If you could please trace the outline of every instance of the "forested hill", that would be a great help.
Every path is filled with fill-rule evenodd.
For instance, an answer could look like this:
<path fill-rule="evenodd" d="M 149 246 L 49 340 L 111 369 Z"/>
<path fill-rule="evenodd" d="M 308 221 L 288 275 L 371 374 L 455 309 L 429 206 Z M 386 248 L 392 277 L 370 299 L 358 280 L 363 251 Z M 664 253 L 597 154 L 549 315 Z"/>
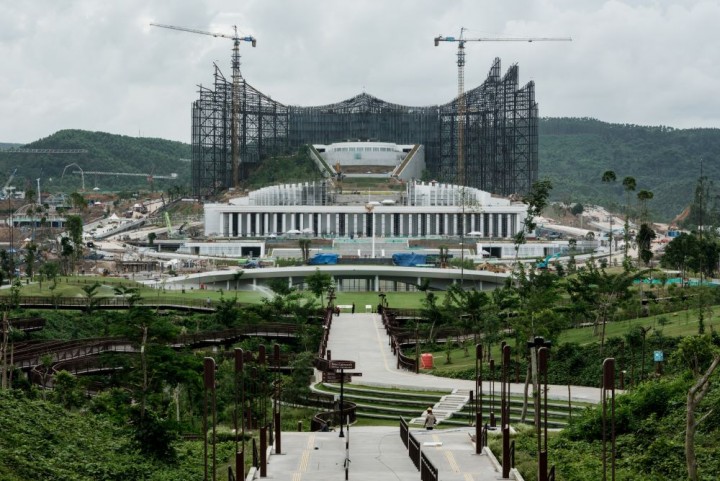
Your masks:
<path fill-rule="evenodd" d="M 555 200 L 608 205 L 624 205 L 625 197 L 621 185 L 623 177 L 632 176 L 637 180 L 637 189 L 633 196 L 640 190 L 650 190 L 655 198 L 648 204 L 657 220 L 670 220 L 692 202 L 697 182 L 701 174 L 701 158 L 703 165 L 703 174 L 711 180 L 718 179 L 720 172 L 720 129 L 682 129 L 613 124 L 585 118 L 546 118 L 539 121 L 539 176 L 551 179 L 554 187 L 552 195 Z M 601 182 L 602 173 L 612 169 L 617 175 L 617 185 L 611 186 Z"/>
<path fill-rule="evenodd" d="M 621 184 L 623 177 L 632 176 L 637 180 L 637 190 L 649 190 L 655 195 L 649 206 L 657 220 L 670 220 L 692 202 L 696 185 L 701 172 L 700 163 L 703 158 L 703 174 L 711 180 L 720 178 L 720 129 L 678 129 L 629 125 L 611 124 L 588 118 L 546 118 L 539 121 L 539 176 L 553 181 L 553 199 L 568 202 L 593 203 L 619 208 L 626 202 Z M 190 162 L 191 150 L 190 144 L 154 138 L 141 138 L 78 130 L 62 130 L 50 136 L 23 146 L 28 149 L 88 149 L 87 154 L 24 154 L 0 152 L 0 185 L 17 168 L 16 178 L 12 183 L 19 189 L 35 189 L 35 179 L 40 178 L 43 191 L 77 190 L 81 183 L 74 167 L 68 168 L 63 179 L 59 179 L 64 168 L 74 162 L 86 171 L 125 172 L 160 175 L 178 173 L 177 181 L 155 180 L 155 188 L 164 190 L 176 185 L 188 188 L 190 183 Z M 114 190 L 147 188 L 146 177 L 111 177 L 87 175 L 85 179 L 87 191 L 97 186 L 103 190 Z M 601 183 L 602 173 L 608 170 L 614 170 L 618 179 L 615 186 Z M 288 162 L 298 162 L 293 156 Z M 711 192 L 711 199 L 715 199 L 715 192 Z"/>
<path fill-rule="evenodd" d="M 61 130 L 47 137 L 25 145 L 24 149 L 86 149 L 88 153 L 74 154 L 41 154 L 0 152 L 0 183 L 4 184 L 9 175 L 17 168 L 16 177 L 12 184 L 19 190 L 30 188 L 36 189 L 36 179 L 41 178 L 41 188 L 45 191 L 78 190 L 81 185 L 81 177 L 73 172 L 79 170 L 74 166 L 66 169 L 64 177 L 60 178 L 66 166 L 75 163 L 84 171 L 116 172 L 160 175 L 179 174 L 175 181 L 155 179 L 155 188 L 165 190 L 171 186 L 188 186 L 190 182 L 190 162 L 182 159 L 190 159 L 191 153 L 190 146 L 184 143 L 154 138 L 141 138 L 78 130 Z M 148 188 L 147 177 L 86 175 L 85 182 L 87 191 L 96 186 L 103 190 L 112 190 Z"/>

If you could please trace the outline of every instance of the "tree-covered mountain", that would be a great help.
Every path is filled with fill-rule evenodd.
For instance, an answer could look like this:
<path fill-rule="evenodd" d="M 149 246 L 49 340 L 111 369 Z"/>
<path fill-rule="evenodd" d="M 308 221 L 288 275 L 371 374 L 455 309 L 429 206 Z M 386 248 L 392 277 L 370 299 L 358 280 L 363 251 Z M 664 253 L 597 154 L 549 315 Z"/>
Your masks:
<path fill-rule="evenodd" d="M 84 179 L 87 191 L 96 186 L 103 190 L 148 189 L 148 175 L 158 176 L 178 173 L 177 180 L 166 180 L 154 178 L 155 189 L 164 190 L 174 185 L 188 186 L 190 182 L 190 145 L 179 142 L 153 138 L 140 138 L 79 130 L 61 130 L 47 137 L 25 145 L 23 149 L 86 149 L 88 153 L 70 154 L 17 153 L 0 152 L 0 182 L 4 183 L 10 174 L 17 169 L 13 184 L 19 190 L 36 189 L 36 179 L 40 178 L 42 191 L 77 190 L 81 187 L 81 179 L 76 166 L 66 167 L 74 163 L 84 171 L 113 172 L 145 174 L 141 176 L 112 176 L 87 174 Z"/>
<path fill-rule="evenodd" d="M 625 204 L 625 194 L 621 186 L 623 177 L 633 176 L 637 183 L 637 189 L 632 195 L 633 202 L 637 202 L 636 194 L 641 190 L 651 191 L 654 195 L 648 206 L 657 220 L 670 220 L 692 202 L 696 186 L 701 173 L 711 180 L 716 179 L 720 173 L 720 129 L 679 129 L 630 125 L 611 124 L 588 118 L 546 118 L 539 122 L 539 178 L 550 178 L 554 187 L 552 194 L 554 199 L 567 202 L 596 203 L 612 207 Z M 614 170 L 618 179 L 615 185 L 602 184 L 601 177 L 606 170 Z"/>
<path fill-rule="evenodd" d="M 539 121 L 539 177 L 551 179 L 554 187 L 552 194 L 554 200 L 572 203 L 595 203 L 619 210 L 626 200 L 622 185 L 623 177 L 632 176 L 637 182 L 637 191 L 631 194 L 634 203 L 639 190 L 651 191 L 655 196 L 648 205 L 656 220 L 670 220 L 691 203 L 701 171 L 711 181 L 720 176 L 720 129 L 677 129 L 663 127 L 611 124 L 588 118 L 546 118 Z M 25 154 L 0 152 L 0 183 L 4 183 L 13 170 L 18 169 L 13 185 L 20 189 L 35 189 L 39 177 L 43 191 L 79 190 L 80 180 L 74 167 L 67 168 L 64 178 L 60 178 L 66 166 L 76 163 L 85 171 L 122 172 L 161 175 L 178 173 L 176 181 L 155 180 L 155 188 L 162 191 L 177 185 L 189 190 L 191 148 L 189 144 L 153 138 L 141 138 L 78 130 L 62 130 L 50 136 L 23 146 L 28 149 L 88 149 L 87 154 Z M 296 155 L 264 162 L 247 186 L 254 188 L 270 183 L 310 180 L 316 176 L 304 167 L 305 156 L 301 152 Z M 85 179 L 87 191 L 98 185 L 104 191 L 148 188 L 147 177 L 99 176 L 88 174 Z M 614 170 L 618 180 L 614 185 L 601 183 L 602 174 L 608 170 Z M 715 199 L 715 188 L 711 187 L 712 203 Z"/>

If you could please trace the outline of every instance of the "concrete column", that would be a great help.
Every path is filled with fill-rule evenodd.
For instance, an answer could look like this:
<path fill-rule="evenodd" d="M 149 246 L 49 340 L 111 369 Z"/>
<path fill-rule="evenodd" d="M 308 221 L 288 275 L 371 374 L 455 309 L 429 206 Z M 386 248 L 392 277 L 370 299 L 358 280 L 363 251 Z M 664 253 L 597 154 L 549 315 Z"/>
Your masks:
<path fill-rule="evenodd" d="M 471 214 L 470 223 L 470 231 L 476 232 L 476 227 L 475 223 L 476 219 L 476 214 Z"/>
<path fill-rule="evenodd" d="M 243 235 L 243 224 L 244 226 L 243 219 L 243 215 L 242 213 L 238 213 L 236 219 L 235 218 L 236 226 L 235 231 L 237 232 L 237 236 L 240 237 Z"/>
<path fill-rule="evenodd" d="M 375 278 L 374 282 L 375 292 L 379 292 L 379 276 L 376 275 Z"/>

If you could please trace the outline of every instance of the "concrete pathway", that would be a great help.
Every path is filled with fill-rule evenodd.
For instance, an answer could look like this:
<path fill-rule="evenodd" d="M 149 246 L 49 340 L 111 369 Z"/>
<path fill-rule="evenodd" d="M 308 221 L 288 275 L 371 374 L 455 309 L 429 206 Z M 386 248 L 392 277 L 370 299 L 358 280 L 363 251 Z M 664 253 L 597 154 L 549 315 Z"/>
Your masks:
<path fill-rule="evenodd" d="M 382 480 L 415 481 L 420 480 L 420 473 L 412 463 L 400 437 L 399 426 L 393 427 L 352 427 L 345 437 L 339 438 L 339 431 L 308 433 L 283 432 L 282 437 L 282 454 L 271 454 L 268 461 L 268 478 L 295 481 L 325 481 L 345 479 L 345 466 L 349 459 L 348 479 L 378 481 Z M 353 377 L 353 384 L 423 390 L 447 389 L 453 393 L 434 407 L 434 413 L 448 415 L 468 400 L 465 394 L 474 389 L 474 382 L 417 374 L 398 369 L 379 316 L 371 313 L 341 314 L 333 319 L 328 345 L 333 360 L 354 360 L 357 368 L 351 372 L 362 372 L 362 377 Z M 422 450 L 438 470 L 440 481 L 488 481 L 501 479 L 501 469 L 495 458 L 486 452 L 477 456 L 469 435 L 474 433 L 474 428 L 465 427 L 453 429 L 425 430 L 411 427 L 410 431 L 420 441 Z M 573 399 L 599 403 L 600 390 L 575 386 L 572 390 Z M 567 399 L 567 386 L 551 386 L 549 396 L 555 399 Z M 511 393 L 522 393 L 522 384 L 512 384 Z M 423 409 L 417 413 L 421 418 Z M 317 380 L 322 377 L 316 372 Z"/>
<path fill-rule="evenodd" d="M 419 481 L 420 474 L 411 461 L 407 451 L 401 440 L 398 427 L 352 427 L 343 439 L 339 437 L 339 432 L 297 433 L 282 433 L 282 455 L 270 454 L 268 465 L 267 478 L 294 481 L 335 481 L 345 479 L 345 462 L 349 459 L 348 480 L 391 481 Z M 440 481 L 487 481 L 500 479 L 500 469 L 495 460 L 486 454 L 476 455 L 474 446 L 469 437 L 470 428 L 460 429 L 427 431 L 410 429 L 421 444 L 421 449 L 438 470 Z"/>
<path fill-rule="evenodd" d="M 329 336 L 328 347 L 332 352 L 332 359 L 354 360 L 356 364 L 356 372 L 362 372 L 362 376 L 353 378 L 353 383 L 371 386 L 391 387 L 403 389 L 436 390 L 446 389 L 454 393 L 468 393 L 476 388 L 473 381 L 438 377 L 425 374 L 417 374 L 396 368 L 396 359 L 392 353 L 388 338 L 379 315 L 367 313 L 346 314 L 342 313 L 334 318 Z M 600 403 L 601 392 L 599 388 L 580 386 L 570 386 L 570 396 L 573 401 Z M 549 385 L 548 399 L 568 401 L 568 387 L 560 385 Z M 523 383 L 511 383 L 510 390 L 512 394 L 521 395 L 524 389 Z M 486 382 L 482 384 L 484 392 L 489 392 L 490 384 Z M 495 383 L 496 393 L 500 390 L 499 384 Z"/>

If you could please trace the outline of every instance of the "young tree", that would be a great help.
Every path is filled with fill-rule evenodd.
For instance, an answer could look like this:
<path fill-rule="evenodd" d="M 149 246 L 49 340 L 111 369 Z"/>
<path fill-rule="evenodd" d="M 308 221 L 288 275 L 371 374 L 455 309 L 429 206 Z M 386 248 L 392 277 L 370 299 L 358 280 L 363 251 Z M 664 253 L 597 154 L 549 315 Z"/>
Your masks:
<path fill-rule="evenodd" d="M 87 300 L 86 303 L 86 311 L 89 315 L 96 308 L 99 303 L 98 290 L 101 286 L 100 282 L 95 282 L 90 285 L 85 285 L 81 287 L 84 292 Z"/>
<path fill-rule="evenodd" d="M 309 253 L 310 249 L 311 241 L 310 239 L 305 238 L 303 239 L 299 239 L 298 241 L 299 247 L 300 247 L 303 259 L 303 263 L 307 264 L 307 263 L 309 259 Z"/>
<path fill-rule="evenodd" d="M 323 272 L 318 268 L 315 273 L 305 278 L 305 281 L 310 291 L 316 297 L 320 299 L 321 304 L 324 304 L 324 300 L 323 295 L 333 283 L 332 277 L 328 274 Z"/>
<path fill-rule="evenodd" d="M 31 242 L 26 248 L 26 254 L 24 259 L 26 266 L 25 270 L 28 278 L 31 279 L 33 278 L 34 270 L 34 266 L 36 258 L 37 249 L 37 245 Z"/>
<path fill-rule="evenodd" d="M 687 396 L 686 413 L 685 453 L 688 476 L 690 481 L 698 481 L 698 465 L 695 450 L 695 434 L 700 424 L 711 414 L 713 410 L 706 411 L 699 419 L 696 419 L 698 408 L 710 389 L 710 378 L 720 363 L 720 355 L 709 336 L 685 337 L 680 343 L 673 359 L 685 366 L 693 372 L 695 383 L 689 388 Z M 704 373 L 700 375 L 704 368 Z"/>
<path fill-rule="evenodd" d="M 636 236 L 636 241 L 638 248 L 638 258 L 643 261 L 646 266 L 648 266 L 650 261 L 653 257 L 653 253 L 651 249 L 651 243 L 656 237 L 655 232 L 649 227 L 647 223 L 643 223 L 640 228 Z"/>
<path fill-rule="evenodd" d="M 537 226 L 536 219 L 547 206 L 551 189 L 552 191 L 552 184 L 550 180 L 541 180 L 533 183 L 530 190 L 523 200 L 527 207 L 526 215 L 522 223 L 524 227 L 514 235 L 513 240 L 515 251 L 515 264 L 517 264 L 520 246 L 526 243 L 527 239 L 526 235 L 534 232 Z"/>

